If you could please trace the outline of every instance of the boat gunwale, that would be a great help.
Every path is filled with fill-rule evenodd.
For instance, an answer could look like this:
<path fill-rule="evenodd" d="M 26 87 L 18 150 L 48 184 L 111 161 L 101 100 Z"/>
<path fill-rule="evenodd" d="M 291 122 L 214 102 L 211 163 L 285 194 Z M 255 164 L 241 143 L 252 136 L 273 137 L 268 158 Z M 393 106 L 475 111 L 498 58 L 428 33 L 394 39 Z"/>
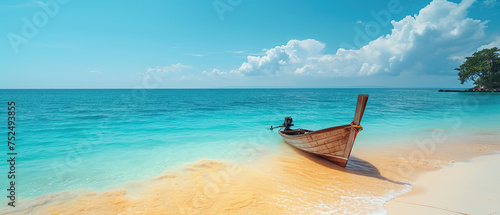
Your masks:
<path fill-rule="evenodd" d="M 347 125 L 343 125 L 331 127 L 319 130 L 313 131 L 312 131 L 306 134 L 290 135 L 283 133 L 283 132 L 281 129 L 279 132 L 280 135 L 285 136 L 288 138 L 290 138 L 294 139 L 303 137 L 307 135 L 312 135 L 319 134 L 325 132 L 329 132 L 327 131 L 333 130 L 344 127 L 350 126 L 350 124 L 345 124 Z M 304 129 L 302 130 L 306 130 L 308 129 Z"/>

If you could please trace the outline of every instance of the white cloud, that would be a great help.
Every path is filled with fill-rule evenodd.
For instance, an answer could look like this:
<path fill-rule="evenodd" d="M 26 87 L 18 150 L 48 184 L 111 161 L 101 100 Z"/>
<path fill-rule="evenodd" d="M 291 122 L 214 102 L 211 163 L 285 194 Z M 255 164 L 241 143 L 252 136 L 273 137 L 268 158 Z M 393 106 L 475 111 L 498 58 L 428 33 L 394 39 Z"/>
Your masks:
<path fill-rule="evenodd" d="M 152 67 L 148 67 L 147 70 L 148 73 L 156 72 L 159 73 L 167 73 L 176 72 L 180 72 L 184 69 L 189 68 L 191 68 L 191 66 L 182 65 L 181 63 L 176 63 L 178 64 L 173 64 L 169 66 L 165 66 L 159 67 L 161 66 Z"/>
<path fill-rule="evenodd" d="M 211 78 L 216 79 L 221 78 L 228 79 L 233 79 L 238 78 L 242 76 L 242 74 L 234 71 L 235 70 L 227 72 L 214 68 L 215 69 L 213 69 L 209 71 L 204 71 L 202 72 L 203 78 Z"/>
<path fill-rule="evenodd" d="M 482 45 L 485 37 L 484 31 L 487 23 L 467 17 L 467 9 L 473 4 L 475 0 L 465 0 L 458 4 L 444 0 L 435 0 L 419 11 L 418 15 L 408 16 L 399 21 L 392 21 L 393 28 L 391 33 L 380 37 L 372 41 L 367 45 L 359 49 L 346 50 L 341 48 L 334 54 L 322 54 L 326 44 L 313 39 L 301 40 L 290 40 L 287 44 L 270 49 L 262 56 L 248 56 L 246 61 L 237 69 L 232 71 L 250 76 L 255 75 L 277 76 L 282 75 L 308 75 L 341 76 L 389 74 L 396 75 L 404 72 L 408 73 L 449 74 L 455 74 L 454 69 L 465 54 L 475 50 Z"/>
<path fill-rule="evenodd" d="M 486 45 L 484 45 L 478 48 L 476 51 L 481 51 L 479 50 L 487 49 L 495 47 L 500 48 L 500 36 L 496 36 L 493 42 L 490 43 Z"/>
<path fill-rule="evenodd" d="M 210 71 L 203 71 L 202 73 L 208 76 L 224 76 L 226 73 L 227 72 L 223 72 L 218 69 L 215 68 Z"/>
<path fill-rule="evenodd" d="M 484 6 L 487 7 L 494 7 L 498 4 L 497 1 L 498 0 L 484 0 L 483 3 Z"/>
<path fill-rule="evenodd" d="M 92 70 L 88 72 L 93 73 L 102 74 L 100 71 Z"/>
<path fill-rule="evenodd" d="M 294 72 L 300 65 L 305 66 L 310 58 L 314 58 L 321 55 L 321 53 L 325 46 L 325 44 L 312 39 L 306 40 L 290 40 L 287 45 L 278 46 L 274 48 L 267 50 L 265 56 L 247 56 L 248 61 L 242 64 L 242 66 L 235 72 L 238 72 L 249 75 L 258 75 L 262 74 L 269 75 L 276 75 L 280 72 Z"/>

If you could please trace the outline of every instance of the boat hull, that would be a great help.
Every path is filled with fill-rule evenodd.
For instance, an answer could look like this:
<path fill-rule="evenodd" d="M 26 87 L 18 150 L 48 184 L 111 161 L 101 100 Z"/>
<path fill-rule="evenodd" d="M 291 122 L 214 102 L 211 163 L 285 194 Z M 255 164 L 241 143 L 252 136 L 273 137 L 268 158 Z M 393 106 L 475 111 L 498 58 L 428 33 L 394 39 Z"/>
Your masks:
<path fill-rule="evenodd" d="M 346 166 L 349 156 L 351 150 L 348 146 L 348 140 L 353 128 L 349 125 L 341 125 L 343 126 L 338 126 L 320 130 L 300 135 L 287 135 L 286 131 L 280 130 L 279 133 L 283 138 L 286 143 L 301 151 L 321 157 L 334 163 L 342 167 Z"/>

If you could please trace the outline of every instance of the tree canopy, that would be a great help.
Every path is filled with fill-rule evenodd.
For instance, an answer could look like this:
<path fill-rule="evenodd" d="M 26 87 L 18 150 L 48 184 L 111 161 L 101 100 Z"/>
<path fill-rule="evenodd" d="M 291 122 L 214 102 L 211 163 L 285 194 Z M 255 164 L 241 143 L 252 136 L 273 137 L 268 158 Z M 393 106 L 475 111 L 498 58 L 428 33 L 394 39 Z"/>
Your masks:
<path fill-rule="evenodd" d="M 500 62 L 499 53 L 500 49 L 495 47 L 488 49 L 484 49 L 480 51 L 476 52 L 470 57 L 466 57 L 466 61 L 458 68 L 454 69 L 458 71 L 458 75 L 462 85 L 466 82 L 472 81 L 479 86 L 483 86 L 489 88 L 496 88 L 500 87 Z"/>

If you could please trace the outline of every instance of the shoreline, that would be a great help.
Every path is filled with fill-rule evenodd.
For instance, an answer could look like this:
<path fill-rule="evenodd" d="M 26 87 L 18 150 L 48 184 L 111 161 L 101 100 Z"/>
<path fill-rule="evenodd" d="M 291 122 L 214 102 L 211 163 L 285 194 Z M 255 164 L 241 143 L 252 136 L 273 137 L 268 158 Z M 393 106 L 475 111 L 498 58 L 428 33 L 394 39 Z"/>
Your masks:
<path fill-rule="evenodd" d="M 496 154 L 480 156 L 473 159 L 469 162 L 462 162 L 456 163 L 451 167 L 443 168 L 437 171 L 423 173 L 414 180 L 413 186 L 412 190 L 389 201 L 384 205 L 389 214 L 490 214 L 494 214 L 500 212 L 500 187 L 494 187 L 500 180 L 500 172 L 494 170 L 499 168 L 496 166 L 500 161 L 500 154 Z"/>
<path fill-rule="evenodd" d="M 409 186 L 423 175 L 439 172 L 457 161 L 464 162 L 500 151 L 500 145 L 496 144 L 495 137 L 473 135 L 468 138 L 458 137 L 448 140 L 443 144 L 436 144 L 433 152 L 417 158 L 410 156 L 422 150 L 419 146 L 409 143 L 380 146 L 365 146 L 354 149 L 346 170 L 325 160 L 314 157 L 293 149 L 284 143 L 280 143 L 279 152 L 262 159 L 244 163 L 204 159 L 189 163 L 179 169 L 168 169 L 156 177 L 143 180 L 133 181 L 111 187 L 107 191 L 98 192 L 90 190 L 71 190 L 43 195 L 36 198 L 21 201 L 19 207 L 14 210 L 0 210 L 6 212 L 30 212 L 34 214 L 73 213 L 84 211 L 91 213 L 110 214 L 154 213 L 167 211 L 172 214 L 186 214 L 201 213 L 205 214 L 248 213 L 257 211 L 263 213 L 287 213 L 294 212 L 301 213 L 333 212 L 341 214 L 386 212 L 385 204 L 415 191 L 415 186 Z M 403 171 L 409 167 L 413 168 L 413 172 Z"/>
<path fill-rule="evenodd" d="M 474 93 L 481 92 L 487 92 L 485 93 L 492 92 L 500 92 L 500 90 L 496 90 L 484 91 L 479 91 L 463 90 L 447 90 L 441 89 L 437 92 L 470 92 Z"/>

